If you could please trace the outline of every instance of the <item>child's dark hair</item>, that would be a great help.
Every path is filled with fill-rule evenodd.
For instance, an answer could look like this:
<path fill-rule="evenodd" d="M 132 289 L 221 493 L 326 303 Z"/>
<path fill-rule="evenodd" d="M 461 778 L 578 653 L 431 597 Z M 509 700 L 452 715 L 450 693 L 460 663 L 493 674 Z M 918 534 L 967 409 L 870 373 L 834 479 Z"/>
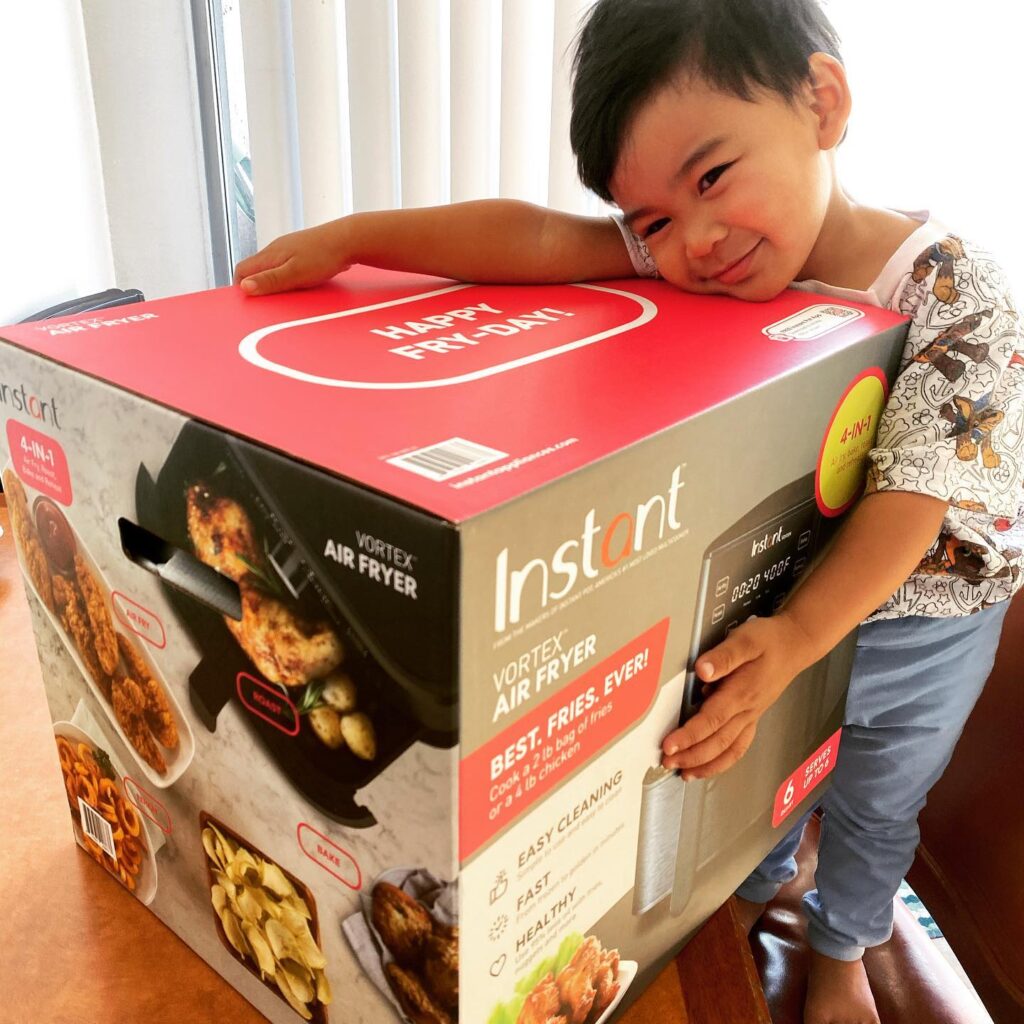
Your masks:
<path fill-rule="evenodd" d="M 692 72 L 714 88 L 750 101 L 759 89 L 771 90 L 792 101 L 809 77 L 808 57 L 822 51 L 839 59 L 839 37 L 815 0 L 600 0 L 589 13 L 581 31 L 574 59 L 570 139 L 582 183 L 607 201 L 611 200 L 609 185 L 630 120 L 642 103 L 681 73 Z"/>

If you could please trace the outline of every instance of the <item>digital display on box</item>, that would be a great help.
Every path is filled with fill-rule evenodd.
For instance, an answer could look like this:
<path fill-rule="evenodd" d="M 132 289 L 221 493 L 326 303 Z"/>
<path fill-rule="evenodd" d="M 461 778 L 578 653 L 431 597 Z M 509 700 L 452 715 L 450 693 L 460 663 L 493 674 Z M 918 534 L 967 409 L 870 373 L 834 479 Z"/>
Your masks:
<path fill-rule="evenodd" d="M 705 651 L 721 642 L 731 630 L 753 615 L 768 617 L 778 608 L 815 553 L 820 515 L 812 498 L 763 523 L 756 528 L 710 552 L 707 591 L 704 595 L 700 650 Z"/>

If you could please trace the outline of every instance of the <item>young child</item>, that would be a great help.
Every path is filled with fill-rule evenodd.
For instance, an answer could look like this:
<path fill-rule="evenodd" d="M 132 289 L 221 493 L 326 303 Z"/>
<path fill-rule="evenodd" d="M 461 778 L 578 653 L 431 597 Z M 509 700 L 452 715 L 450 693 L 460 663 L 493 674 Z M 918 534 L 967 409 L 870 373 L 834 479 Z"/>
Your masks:
<path fill-rule="evenodd" d="M 664 764 L 693 779 L 725 771 L 748 750 L 760 717 L 796 675 L 862 622 L 834 784 L 826 798 L 815 891 L 805 898 L 814 957 L 805 1009 L 805 1024 L 857 1024 L 879 1020 L 860 956 L 891 935 L 893 896 L 915 853 L 918 812 L 946 764 L 992 665 L 1007 601 L 1021 584 L 1024 364 L 1019 323 L 1003 274 L 990 256 L 926 215 L 861 206 L 840 187 L 834 157 L 846 129 L 851 99 L 834 32 L 814 0 L 599 0 L 581 33 L 574 69 L 571 139 L 583 182 L 623 212 L 617 219 L 582 218 L 500 199 L 431 209 L 359 214 L 280 238 L 237 267 L 236 280 L 251 295 L 318 284 L 356 262 L 484 282 L 552 282 L 656 274 L 684 290 L 765 301 L 790 286 L 889 307 L 912 317 L 908 341 L 871 456 L 867 490 L 824 558 L 776 616 L 748 621 L 695 663 L 708 695 L 699 713 L 664 740 Z M 750 876 L 737 893 L 749 925 L 794 869 L 803 820 Z"/>

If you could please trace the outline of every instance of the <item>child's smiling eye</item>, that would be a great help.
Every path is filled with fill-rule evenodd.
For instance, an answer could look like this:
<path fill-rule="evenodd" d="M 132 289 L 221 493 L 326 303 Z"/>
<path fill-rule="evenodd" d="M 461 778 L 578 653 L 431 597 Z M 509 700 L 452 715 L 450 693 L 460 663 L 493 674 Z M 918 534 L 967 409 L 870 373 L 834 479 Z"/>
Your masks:
<path fill-rule="evenodd" d="M 715 167 L 704 175 L 700 180 L 698 184 L 698 193 L 702 194 L 712 187 L 732 164 L 726 163 Z"/>
<path fill-rule="evenodd" d="M 648 239 L 666 226 L 669 222 L 669 218 L 661 218 L 654 221 L 643 230 L 642 235 L 643 239 Z"/>

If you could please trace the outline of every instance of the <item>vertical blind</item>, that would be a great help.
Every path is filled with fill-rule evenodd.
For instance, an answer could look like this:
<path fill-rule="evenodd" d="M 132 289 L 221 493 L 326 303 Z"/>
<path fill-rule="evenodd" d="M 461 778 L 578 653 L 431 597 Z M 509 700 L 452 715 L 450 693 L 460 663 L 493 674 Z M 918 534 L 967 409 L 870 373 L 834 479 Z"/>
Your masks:
<path fill-rule="evenodd" d="M 240 5 L 258 245 L 284 232 L 358 210 L 426 205 L 502 195 L 581 213 L 599 213 L 605 206 L 578 184 L 568 142 L 571 49 L 582 18 L 595 0 L 248 0 Z M 825 0 L 824 7 L 839 30 L 855 100 L 849 135 L 839 154 L 844 184 L 859 200 L 901 208 L 929 207 L 954 229 L 991 247 L 1024 292 L 1024 205 L 1019 198 L 1024 82 L 1018 55 L 1024 31 L 1024 5 L 1006 5 L 1000 0 L 976 0 L 967 11 L 958 0 L 932 0 L 927 8 L 883 0 Z"/>
<path fill-rule="evenodd" d="M 294 0 L 252 0 L 239 6 L 258 242 L 262 246 L 279 234 L 358 210 L 431 205 L 501 195 L 584 213 L 597 211 L 602 204 L 578 184 L 568 141 L 570 49 L 581 19 L 592 0 Z"/>

